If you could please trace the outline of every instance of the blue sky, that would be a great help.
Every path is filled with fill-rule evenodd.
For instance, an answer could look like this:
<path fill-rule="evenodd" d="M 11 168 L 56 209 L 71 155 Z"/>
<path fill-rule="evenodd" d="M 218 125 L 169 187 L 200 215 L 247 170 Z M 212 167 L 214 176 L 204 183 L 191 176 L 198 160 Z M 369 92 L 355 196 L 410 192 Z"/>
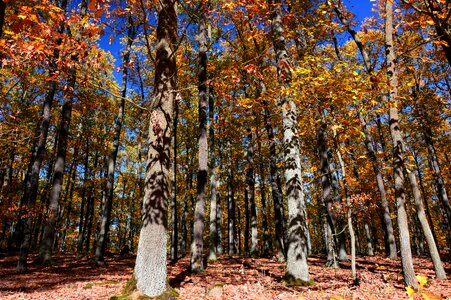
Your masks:
<path fill-rule="evenodd" d="M 344 3 L 349 11 L 353 12 L 356 16 L 359 21 L 362 21 L 364 18 L 372 15 L 371 10 L 372 7 L 374 2 L 370 2 L 370 0 L 360 0 L 362 1 L 356 0 L 345 0 Z"/>
<path fill-rule="evenodd" d="M 343 3 L 346 5 L 347 9 L 355 14 L 358 21 L 361 22 L 367 17 L 372 15 L 371 9 L 374 3 L 369 0 L 343 0 Z M 116 71 L 120 63 L 120 59 L 119 55 L 121 50 L 120 39 L 116 37 L 113 41 L 112 45 L 109 45 L 109 35 L 110 34 L 106 33 L 99 42 L 101 48 L 105 49 L 106 51 L 110 51 L 116 59 L 116 67 L 114 73 L 119 85 L 121 81 L 121 76 Z"/>

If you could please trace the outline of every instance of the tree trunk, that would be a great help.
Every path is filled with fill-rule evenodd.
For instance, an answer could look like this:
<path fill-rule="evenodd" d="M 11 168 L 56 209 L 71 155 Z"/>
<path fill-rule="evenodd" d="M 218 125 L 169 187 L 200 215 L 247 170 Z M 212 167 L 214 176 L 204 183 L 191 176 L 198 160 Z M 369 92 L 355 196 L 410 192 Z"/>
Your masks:
<path fill-rule="evenodd" d="M 331 130 L 333 133 L 334 143 L 336 150 L 336 152 L 342 173 L 342 177 L 347 209 L 347 224 L 349 232 L 351 245 L 351 268 L 353 280 L 354 284 L 358 284 L 358 281 L 356 267 L 356 233 L 355 235 L 352 219 L 352 204 L 349 195 L 348 188 L 346 167 L 342 157 L 337 136 L 336 129 Z"/>
<path fill-rule="evenodd" d="M 208 100 L 206 80 L 207 80 L 207 44 L 206 21 L 206 14 L 207 8 L 206 3 L 202 3 L 201 14 L 199 21 L 199 33 L 198 37 L 200 46 L 199 53 L 198 88 L 199 109 L 198 154 L 199 166 L 197 178 L 197 199 L 195 209 L 195 216 L 194 221 L 191 260 L 191 272 L 200 272 L 204 269 L 202 256 L 203 248 L 203 235 L 204 227 L 205 205 L 208 165 L 208 154 L 207 117 L 207 112 Z"/>
<path fill-rule="evenodd" d="M 259 166 L 260 176 L 258 176 L 259 180 L 260 193 L 261 203 L 262 216 L 263 238 L 263 251 L 262 253 L 264 257 L 268 257 L 270 253 L 270 247 L 271 249 L 270 240 L 270 236 L 268 224 L 268 216 L 266 202 L 265 177 L 263 163 L 260 159 Z M 258 154 L 261 158 L 261 144 L 260 139 L 258 135 L 258 130 L 257 132 L 257 138 Z"/>
<path fill-rule="evenodd" d="M 396 201 L 398 226 L 400 238 L 401 258 L 404 280 L 406 285 L 416 288 L 418 287 L 414 271 L 412 255 L 411 251 L 410 238 L 407 216 L 405 205 L 405 194 L 404 183 L 403 166 L 404 154 L 400 131 L 399 127 L 397 109 L 395 108 L 390 108 L 390 130 L 394 147 L 393 154 L 395 189 L 395 195 Z"/>
<path fill-rule="evenodd" d="M 106 190 L 104 196 L 104 203 L 100 218 L 100 226 L 97 238 L 97 243 L 95 253 L 95 262 L 103 262 L 107 243 L 107 238 L 109 231 L 113 198 L 114 192 L 114 175 L 120 142 L 120 137 L 124 120 L 125 100 L 127 93 L 127 87 L 128 73 L 130 58 L 131 48 L 136 31 L 135 26 L 134 28 L 131 15 L 129 15 L 129 19 L 127 37 L 127 45 L 123 57 L 122 83 L 120 107 L 115 119 L 115 125 L 113 141 L 111 152 L 108 163 L 108 170 Z"/>
<path fill-rule="evenodd" d="M 335 226 L 335 220 L 332 214 L 332 201 L 331 196 L 332 188 L 329 173 L 330 169 L 328 163 L 329 163 L 325 137 L 326 124 L 323 120 L 319 127 L 317 130 L 317 144 L 320 163 L 321 192 L 321 202 L 323 206 L 323 212 L 326 216 L 325 229 L 325 238 L 327 253 L 327 257 L 326 266 L 335 268 L 339 268 L 338 262 L 336 259 L 337 248 Z"/>
<path fill-rule="evenodd" d="M 396 107 L 398 86 L 395 62 L 396 59 L 393 38 L 393 4 L 390 0 L 386 0 L 385 5 L 385 48 L 387 67 L 387 71 L 389 82 L 389 101 L 392 106 L 389 110 L 389 118 L 390 130 L 393 146 L 393 162 L 394 182 L 398 224 L 400 240 L 401 254 L 401 258 L 404 280 L 407 285 L 417 289 L 418 285 L 415 276 L 411 250 L 409 229 L 407 215 L 405 205 L 405 199 L 404 176 L 403 172 L 404 164 L 404 155 L 405 151 L 398 119 L 398 112 Z"/>
<path fill-rule="evenodd" d="M 178 222 L 177 199 L 177 144 L 177 136 L 178 114 L 178 101 L 176 100 L 174 104 L 174 117 L 172 127 L 173 125 L 173 136 L 172 145 L 173 149 L 172 158 L 172 164 L 171 195 L 172 220 L 171 225 L 171 261 L 175 262 L 178 258 Z"/>
<path fill-rule="evenodd" d="M 6 8 L 6 2 L 2 1 L 0 1 L 0 38 L 2 37 L 4 21 Z"/>
<path fill-rule="evenodd" d="M 236 248 L 235 233 L 236 229 L 235 222 L 235 207 L 233 191 L 233 177 L 232 168 L 231 157 L 229 157 L 229 164 L 227 189 L 228 193 L 227 195 L 228 201 L 227 200 L 228 208 L 228 255 L 236 255 Z M 229 142 L 229 151 L 231 151 Z"/>
<path fill-rule="evenodd" d="M 374 144 L 368 129 L 367 124 L 362 114 L 359 111 L 359 117 L 365 137 L 365 145 L 376 177 L 376 181 L 378 189 L 381 199 L 380 206 L 381 204 L 381 211 L 384 230 L 385 249 L 387 254 L 389 258 L 394 259 L 397 257 L 396 241 L 394 235 L 393 224 L 390 216 L 390 212 L 388 200 L 386 194 L 385 187 L 381 172 L 379 168 L 379 163 L 375 153 Z"/>
<path fill-rule="evenodd" d="M 306 223 L 307 217 L 303 189 L 301 165 L 299 150 L 299 140 L 297 130 L 297 107 L 294 101 L 282 93 L 279 97 L 279 103 L 282 109 L 283 135 L 283 139 L 282 143 L 284 151 L 285 179 L 287 191 L 288 213 L 288 236 L 287 259 L 287 276 L 301 281 L 308 282 L 310 281 L 308 269 L 307 256 L 307 228 Z M 291 85 L 291 73 L 289 68 L 288 55 L 285 48 L 285 42 L 282 18 L 282 8 L 279 1 L 274 1 L 268 1 L 270 6 L 272 39 L 276 57 L 278 78 L 281 90 L 285 90 Z"/>
<path fill-rule="evenodd" d="M 222 242 L 218 239 L 218 232 L 220 228 L 217 221 L 218 206 L 217 199 L 217 181 L 216 177 L 218 173 L 218 169 L 216 165 L 215 158 L 215 149 L 214 120 L 214 99 L 212 87 L 210 87 L 209 100 L 209 120 L 210 124 L 209 129 L 209 135 L 208 139 L 210 143 L 209 147 L 210 151 L 210 160 L 209 162 L 210 178 L 210 240 L 208 261 L 216 261 L 218 252 L 218 244 Z"/>
<path fill-rule="evenodd" d="M 169 196 L 170 167 L 172 131 L 172 120 L 174 112 L 175 91 L 177 90 L 177 74 L 175 50 L 177 43 L 177 23 L 176 2 L 172 0 L 161 0 L 158 9 L 157 41 L 155 75 L 154 103 L 151 109 L 151 118 L 149 126 L 149 149 L 147 162 L 143 208 L 142 226 L 139 241 L 134 274 L 136 278 L 138 290 L 148 296 L 153 297 L 160 295 L 166 290 L 167 282 L 166 254 L 167 250 L 167 204 Z"/>
<path fill-rule="evenodd" d="M 258 253 L 258 236 L 257 219 L 255 199 L 255 186 L 254 163 L 254 141 L 252 133 L 250 129 L 248 129 L 248 142 L 249 142 L 246 155 L 247 159 L 249 165 L 246 174 L 247 185 L 249 193 L 248 195 L 249 205 L 249 210 L 248 214 L 249 216 L 248 220 L 249 222 L 245 234 L 251 233 L 251 243 L 250 256 L 255 257 Z"/>
<path fill-rule="evenodd" d="M 442 262 L 440 258 L 440 254 L 438 250 L 431 230 L 426 218 L 426 216 L 422 200 L 421 193 L 418 186 L 416 178 L 415 173 L 410 170 L 407 170 L 408 179 L 409 179 L 412 190 L 414 201 L 415 203 L 417 216 L 419 221 L 426 241 L 429 248 L 429 252 L 433 263 L 437 279 L 446 279 L 446 274 L 444 270 Z"/>
<path fill-rule="evenodd" d="M 433 141 L 432 131 L 429 126 L 425 125 L 423 121 L 424 131 L 424 138 L 427 146 L 428 152 L 428 159 L 430 167 L 433 172 L 437 189 L 437 194 L 440 201 L 443 207 L 449 228 L 451 227 L 451 207 L 449 201 L 447 192 L 445 186 L 439 162 Z"/>
<path fill-rule="evenodd" d="M 435 232 L 434 225 L 430 211 L 429 207 L 428 200 L 426 197 L 426 192 L 425 192 L 422 178 L 422 174 L 420 168 L 418 158 L 415 152 L 412 149 L 412 155 L 414 159 L 417 172 L 417 175 L 419 180 L 422 197 L 422 199 L 425 205 L 426 210 L 425 211 L 427 219 L 429 223 L 430 227 L 437 249 L 439 250 L 439 246 L 437 241 L 437 237 Z"/>
<path fill-rule="evenodd" d="M 336 246 L 338 251 L 338 259 L 341 261 L 349 261 L 348 256 L 346 250 L 346 236 L 345 232 L 344 219 L 340 216 L 334 216 L 332 215 L 335 222 L 334 228 L 336 233 L 335 240 L 337 244 Z M 332 189 L 333 193 L 333 202 L 339 205 L 342 203 L 342 200 L 339 189 L 338 176 L 338 171 L 336 170 L 335 163 L 333 157 L 332 152 L 329 147 L 327 150 L 327 160 L 329 176 Z M 346 220 L 347 222 L 347 215 Z"/>

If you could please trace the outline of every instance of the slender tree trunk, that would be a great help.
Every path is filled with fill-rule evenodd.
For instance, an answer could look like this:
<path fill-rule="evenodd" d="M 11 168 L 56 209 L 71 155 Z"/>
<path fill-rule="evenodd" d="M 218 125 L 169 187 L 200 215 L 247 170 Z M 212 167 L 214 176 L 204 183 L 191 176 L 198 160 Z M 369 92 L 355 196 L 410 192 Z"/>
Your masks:
<path fill-rule="evenodd" d="M 217 179 L 218 169 L 216 165 L 215 158 L 215 149 L 214 120 L 214 99 L 212 87 L 210 87 L 209 100 L 209 135 L 208 139 L 210 143 L 209 147 L 210 151 L 209 167 L 210 175 L 210 240 L 208 261 L 217 261 L 218 247 L 218 232 L 220 228 L 217 221 L 218 208 L 217 197 Z M 220 239 L 219 243 L 221 243 Z"/>
<path fill-rule="evenodd" d="M 438 250 L 431 230 L 427 220 L 422 200 L 421 193 L 418 186 L 416 178 L 415 173 L 407 169 L 408 180 L 409 179 L 412 190 L 414 200 L 416 208 L 417 217 L 420 224 L 426 241 L 429 248 L 429 252 L 433 263 L 437 279 L 446 279 L 446 274 L 444 270 L 442 262 L 440 258 L 440 254 Z"/>
<path fill-rule="evenodd" d="M 335 268 L 339 268 L 338 262 L 336 258 L 337 249 L 335 225 L 335 220 L 332 214 L 332 201 L 331 196 L 332 188 L 329 173 L 330 169 L 328 163 L 328 156 L 325 138 L 326 123 L 323 121 L 317 131 L 317 144 L 320 161 L 321 190 L 321 201 L 326 218 L 325 227 L 327 225 L 325 238 L 327 253 L 327 257 L 326 266 Z"/>
<path fill-rule="evenodd" d="M 268 216 L 266 202 L 265 176 L 264 171 L 263 161 L 260 159 L 259 166 L 259 170 L 260 176 L 258 176 L 259 180 L 260 193 L 261 201 L 262 219 L 263 235 L 263 251 L 262 253 L 264 257 L 269 256 L 271 246 L 270 243 L 270 236 L 268 224 Z M 261 144 L 260 139 L 257 132 L 257 136 L 258 156 L 262 157 L 261 156 Z"/>
<path fill-rule="evenodd" d="M 248 225 L 246 229 L 245 234 L 249 234 L 249 229 L 251 234 L 251 243 L 250 256 L 255 257 L 258 253 L 258 237 L 257 218 L 255 200 L 255 186 L 254 163 L 254 142 L 253 135 L 250 129 L 248 129 L 248 141 L 249 143 L 246 154 L 249 166 L 248 167 L 246 174 L 247 185 L 249 194 L 248 193 L 249 207 L 248 215 L 247 221 L 249 221 Z"/>
<path fill-rule="evenodd" d="M 172 220 L 171 225 L 171 261 L 177 261 L 178 257 L 178 222 L 177 199 L 177 145 L 177 136 L 178 114 L 178 101 L 175 101 L 174 106 L 174 117 L 172 127 L 173 125 L 173 136 L 172 145 L 173 149 L 172 158 L 172 164 L 171 195 Z"/>
<path fill-rule="evenodd" d="M 345 197 L 346 198 L 347 214 L 347 224 L 350 237 L 351 247 L 351 267 L 353 280 L 354 284 L 358 284 L 358 281 L 356 267 L 356 235 L 354 229 L 352 218 L 352 204 L 349 195 L 346 167 L 340 151 L 337 133 L 336 134 L 336 129 L 332 129 L 334 141 L 335 149 L 336 147 L 336 152 L 342 173 L 342 177 Z"/>
<path fill-rule="evenodd" d="M 294 101 L 288 96 L 284 95 L 280 95 L 279 100 L 282 111 L 283 133 L 283 139 L 282 144 L 284 149 L 285 179 L 287 190 L 288 212 L 288 236 L 287 259 L 287 276 L 306 282 L 310 281 L 308 269 L 307 256 L 307 228 L 306 223 L 307 217 L 303 189 L 301 165 L 299 150 L 299 139 L 297 131 L 297 107 Z M 271 21 L 272 40 L 276 57 L 278 78 L 281 90 L 285 90 L 291 85 L 291 73 L 289 67 L 288 56 L 285 46 L 285 42 L 282 18 L 281 3 L 278 1 L 274 1 L 269 0 Z"/>
<path fill-rule="evenodd" d="M 374 255 L 374 251 L 373 247 L 372 240 L 368 223 L 369 222 L 365 221 L 364 225 L 366 241 L 367 241 L 367 253 L 369 256 L 373 256 Z"/>
<path fill-rule="evenodd" d="M 236 229 L 235 222 L 234 200 L 233 189 L 233 184 L 232 180 L 233 176 L 232 169 L 231 157 L 229 157 L 229 164 L 227 190 L 227 194 L 228 202 L 227 200 L 228 208 L 228 255 L 235 255 L 236 251 L 235 230 Z M 230 148 L 230 142 L 229 144 L 229 150 Z"/>
<path fill-rule="evenodd" d="M 419 163 L 418 158 L 415 152 L 412 149 L 412 155 L 414 159 L 417 172 L 417 175 L 419 180 L 422 197 L 423 201 L 425 205 L 425 211 L 427 219 L 429 223 L 430 227 L 437 249 L 439 250 L 439 246 L 437 241 L 437 237 L 435 232 L 434 225 L 430 211 L 429 206 L 428 200 L 426 197 L 426 192 L 425 192 L 423 183 L 422 176 Z"/>
<path fill-rule="evenodd" d="M 359 117 L 365 137 L 365 145 L 376 177 L 376 181 L 378 189 L 381 199 L 380 206 L 381 204 L 382 222 L 383 220 L 385 247 L 386 253 L 390 259 L 395 259 L 397 256 L 396 242 L 394 235 L 393 224 L 390 216 L 390 212 L 388 200 L 386 194 L 385 187 L 381 172 L 379 167 L 379 163 L 375 153 L 374 144 L 368 129 L 367 124 L 362 114 L 359 111 Z"/>
<path fill-rule="evenodd" d="M 85 225 L 84 227 L 87 228 L 83 231 L 86 232 L 85 246 L 85 249 L 86 253 L 89 253 L 91 237 L 91 235 L 93 227 L 93 223 L 95 207 L 95 188 L 92 184 L 89 189 L 88 196 Z M 93 178 L 97 169 L 98 163 L 98 154 L 97 151 L 95 155 L 93 169 L 91 170 L 92 176 L 91 174 L 91 178 Z M 99 171 L 99 178 L 101 175 L 101 171 Z"/>
<path fill-rule="evenodd" d="M 84 226 L 85 211 L 86 201 L 85 194 L 86 196 L 86 191 L 89 179 L 90 170 L 89 169 L 89 141 L 87 138 L 86 145 L 85 155 L 84 168 L 84 174 L 83 185 L 81 195 L 80 213 L 78 226 L 77 249 L 77 258 L 81 256 L 82 254 L 84 238 L 84 234 L 83 230 Z"/>
<path fill-rule="evenodd" d="M 52 260 L 52 247 L 55 235 L 55 230 L 59 209 L 59 203 L 63 182 L 64 171 L 70 126 L 72 107 L 72 92 L 75 87 L 76 76 L 75 69 L 70 70 L 68 86 L 69 93 L 67 93 L 62 107 L 61 120 L 59 130 L 57 157 L 54 169 L 52 187 L 50 195 L 48 212 L 45 224 L 42 243 L 39 250 L 39 254 L 36 262 L 43 264 L 50 264 Z"/>
<path fill-rule="evenodd" d="M 200 272 L 204 269 L 202 256 L 203 248 L 203 235 L 204 227 L 205 205 L 208 165 L 208 146 L 207 123 L 207 112 L 208 100 L 206 80 L 207 80 L 207 43 L 206 18 L 207 4 L 203 2 L 201 9 L 201 15 L 199 21 L 199 33 L 198 37 L 200 46 L 199 53 L 198 89 L 199 105 L 199 121 L 198 154 L 199 166 L 197 180 L 197 198 L 195 210 L 191 259 L 191 272 Z"/>
<path fill-rule="evenodd" d="M 249 257 L 250 255 L 249 246 L 250 220 L 249 199 L 249 192 L 247 186 L 244 191 L 244 201 L 245 219 L 244 240 L 244 256 Z M 238 214 L 238 220 L 240 220 L 240 216 Z"/>
<path fill-rule="evenodd" d="M 67 208 L 65 209 L 66 213 L 66 217 L 63 228 L 63 231 L 61 235 L 60 249 L 64 252 L 66 248 L 66 240 L 67 230 L 70 225 L 71 216 L 72 210 L 73 197 L 73 193 L 76 177 L 77 176 L 76 165 L 74 165 L 75 167 L 71 177 L 69 179 L 70 186 L 67 193 Z M 74 158 L 75 160 L 75 155 Z"/>
<path fill-rule="evenodd" d="M 346 236 L 344 228 L 344 219 L 340 216 L 336 216 L 332 215 L 335 224 L 334 228 L 336 233 L 335 240 L 337 244 L 338 258 L 341 261 L 349 261 L 348 256 L 346 250 Z M 333 202 L 340 204 L 342 203 L 342 200 L 339 189 L 338 176 L 338 171 L 336 170 L 335 163 L 333 157 L 332 152 L 329 147 L 327 150 L 327 160 L 329 176 L 332 189 L 334 195 L 333 198 Z M 346 220 L 347 222 L 347 215 Z"/>
<path fill-rule="evenodd" d="M 445 212 L 445 215 L 447 219 L 448 226 L 451 227 L 451 207 L 449 201 L 447 192 L 445 186 L 439 162 L 433 141 L 432 131 L 428 125 L 424 125 L 424 138 L 427 146 L 428 152 L 428 159 L 430 167 L 432 170 L 434 175 L 437 192 L 438 197 L 442 205 Z"/>
<path fill-rule="evenodd" d="M 100 218 L 100 228 L 98 233 L 97 242 L 95 253 L 95 258 L 96 262 L 103 262 L 107 244 L 107 240 L 110 224 L 112 205 L 114 193 L 114 175 L 116 164 L 117 156 L 120 144 L 120 137 L 124 120 L 125 100 L 127 93 L 127 85 L 131 48 L 136 31 L 135 27 L 134 27 L 131 15 L 129 15 L 129 20 L 127 38 L 127 45 L 123 57 L 122 83 L 120 107 L 115 119 L 115 125 L 113 143 L 108 163 L 108 167 L 107 184 L 105 194 L 103 209 Z"/>
<path fill-rule="evenodd" d="M 176 0 L 161 0 L 158 8 L 157 41 L 155 75 L 154 104 L 151 108 L 151 121 L 149 127 L 149 148 L 146 173 L 142 223 L 134 273 L 137 283 L 137 290 L 152 298 L 166 291 L 167 281 L 166 254 L 167 250 L 167 204 L 169 196 L 170 167 L 172 131 L 172 120 L 174 112 L 175 91 L 177 90 L 177 73 L 175 52 L 177 43 L 177 17 Z"/>

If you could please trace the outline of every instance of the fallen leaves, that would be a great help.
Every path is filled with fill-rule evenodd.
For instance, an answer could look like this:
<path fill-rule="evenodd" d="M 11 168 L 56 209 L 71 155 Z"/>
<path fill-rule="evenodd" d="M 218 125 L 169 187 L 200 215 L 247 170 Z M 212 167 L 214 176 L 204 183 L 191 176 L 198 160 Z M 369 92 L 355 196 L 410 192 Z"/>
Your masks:
<path fill-rule="evenodd" d="M 406 299 L 412 295 L 415 300 L 419 295 L 424 299 L 440 299 L 448 296 L 451 289 L 451 280 L 434 280 L 434 273 L 431 262 L 427 259 L 415 258 L 415 269 L 422 275 L 417 277 L 422 288 L 427 284 L 427 289 L 407 296 L 402 280 L 400 262 L 377 256 L 356 258 L 360 282 L 360 286 L 352 286 L 350 262 L 344 262 L 341 269 L 326 268 L 324 259 L 317 257 L 309 257 L 310 273 L 315 285 L 308 287 L 288 287 L 281 280 L 285 271 L 284 264 L 277 262 L 276 258 L 263 258 L 221 257 L 218 261 L 210 263 L 204 272 L 197 274 L 188 273 L 189 255 L 175 263 L 168 264 L 168 275 L 170 285 L 175 288 L 180 295 L 180 299 L 201 299 L 212 300 L 216 299 L 239 300 L 251 299 L 256 300 L 274 299 L 285 300 L 314 299 Z M 107 299 L 120 293 L 133 271 L 134 257 L 123 258 L 118 256 L 108 258 L 105 266 L 98 267 L 87 258 L 79 259 L 72 255 L 62 255 L 55 258 L 56 265 L 44 268 L 31 265 L 28 273 L 19 274 L 14 271 L 17 256 L 0 257 L 0 299 Z M 449 270 L 451 266 L 445 263 L 445 268 Z"/>

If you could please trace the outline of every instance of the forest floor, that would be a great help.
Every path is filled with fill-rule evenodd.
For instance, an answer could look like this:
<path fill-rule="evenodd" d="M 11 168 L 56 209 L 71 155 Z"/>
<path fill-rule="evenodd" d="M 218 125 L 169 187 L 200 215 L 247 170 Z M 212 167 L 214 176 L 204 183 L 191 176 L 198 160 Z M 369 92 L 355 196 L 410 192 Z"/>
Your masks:
<path fill-rule="evenodd" d="M 400 270 L 400 262 L 391 260 L 378 256 L 357 258 L 357 268 L 359 280 L 359 286 L 352 286 L 350 262 L 341 263 L 342 269 L 326 268 L 324 259 L 317 257 L 309 258 L 310 273 L 315 285 L 308 287 L 289 287 L 281 280 L 284 273 L 284 264 L 278 263 L 275 259 L 231 257 L 225 256 L 217 261 L 209 264 L 205 272 L 198 274 L 190 274 L 187 270 L 189 263 L 189 257 L 183 258 L 174 264 L 168 263 L 169 283 L 179 292 L 179 299 L 324 299 L 408 299 Z M 134 257 L 125 257 L 113 256 L 108 258 L 104 266 L 97 266 L 88 258 L 77 259 L 74 255 L 67 254 L 56 256 L 54 265 L 49 267 L 41 267 L 30 265 L 27 273 L 20 274 L 15 271 L 17 256 L 0 255 L 0 299 L 107 299 L 120 293 L 133 271 Z M 429 277 L 424 291 L 430 296 L 435 295 L 437 299 L 451 299 L 451 280 L 435 280 L 432 265 L 428 258 L 415 258 L 415 273 Z M 444 263 L 448 278 L 451 278 L 451 263 Z M 422 299 L 420 294 L 416 294 L 414 299 Z"/>

